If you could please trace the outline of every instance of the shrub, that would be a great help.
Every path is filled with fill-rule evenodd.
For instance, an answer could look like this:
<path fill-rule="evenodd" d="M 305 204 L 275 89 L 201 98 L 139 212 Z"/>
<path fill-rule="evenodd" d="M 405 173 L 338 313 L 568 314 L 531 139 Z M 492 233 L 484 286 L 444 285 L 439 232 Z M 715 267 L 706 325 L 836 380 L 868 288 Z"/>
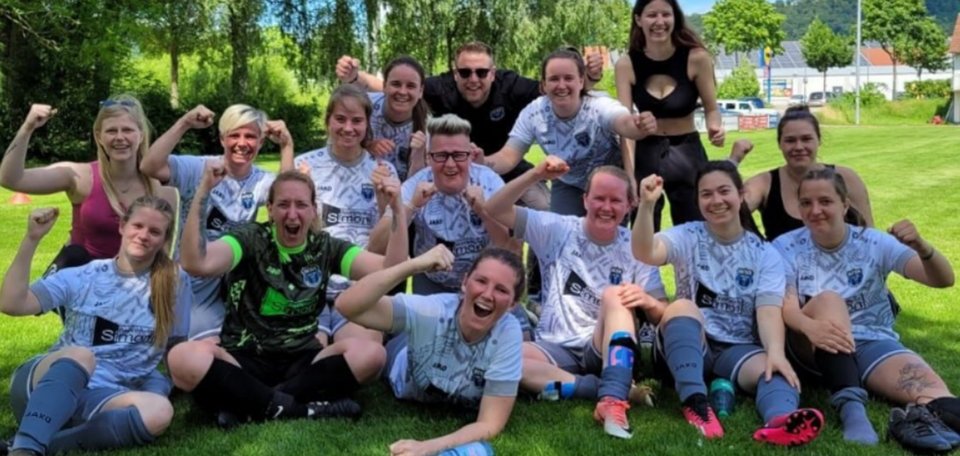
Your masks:
<path fill-rule="evenodd" d="M 718 98 L 725 99 L 730 98 L 734 99 L 742 97 L 752 97 L 760 95 L 760 84 L 755 72 L 755 68 L 747 59 L 743 59 L 738 67 L 734 69 L 730 75 L 723 80 L 718 88 Z"/>
<path fill-rule="evenodd" d="M 940 99 L 949 97 L 951 93 L 950 79 L 938 80 L 914 81 L 906 83 L 906 93 L 909 98 L 914 98 L 918 99 L 927 98 L 936 98 Z"/>

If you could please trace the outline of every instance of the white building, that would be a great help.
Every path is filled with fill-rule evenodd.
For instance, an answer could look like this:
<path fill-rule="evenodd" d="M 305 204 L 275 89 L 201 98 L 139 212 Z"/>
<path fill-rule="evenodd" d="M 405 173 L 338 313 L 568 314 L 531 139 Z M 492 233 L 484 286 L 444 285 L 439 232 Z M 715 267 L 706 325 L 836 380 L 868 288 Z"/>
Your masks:
<path fill-rule="evenodd" d="M 782 42 L 784 53 L 774 56 L 771 62 L 770 82 L 772 99 L 782 101 L 796 94 L 804 95 L 805 100 L 809 93 L 818 91 L 847 92 L 855 91 L 856 82 L 855 67 L 852 63 L 848 67 L 828 69 L 825 85 L 823 74 L 808 66 L 803 59 L 799 40 Z M 874 83 L 890 100 L 893 96 L 893 67 L 891 59 L 878 45 L 864 45 L 856 57 L 860 59 L 861 84 Z M 722 53 L 716 57 L 716 74 L 719 82 L 730 75 L 736 64 L 733 56 Z M 906 83 L 918 80 L 916 70 L 908 66 L 897 65 L 897 92 L 904 92 Z M 956 71 L 948 70 L 934 73 L 923 72 L 921 76 L 922 80 L 945 79 L 954 78 L 954 90 L 958 87 L 957 77 L 953 76 Z M 763 68 L 757 68 L 757 75 L 761 83 L 761 92 L 766 96 L 767 82 Z M 759 50 L 745 54 L 740 54 L 741 59 L 748 58 L 754 66 L 758 66 Z M 955 70 L 959 64 L 955 55 L 954 62 Z M 953 43 L 959 46 L 955 32 Z"/>
<path fill-rule="evenodd" d="M 954 123 L 960 123 L 960 14 L 958 14 L 949 50 L 952 55 L 953 65 L 953 80 L 952 84 L 953 94 L 953 98 L 951 106 L 951 111 L 948 115 L 948 120 Z"/>

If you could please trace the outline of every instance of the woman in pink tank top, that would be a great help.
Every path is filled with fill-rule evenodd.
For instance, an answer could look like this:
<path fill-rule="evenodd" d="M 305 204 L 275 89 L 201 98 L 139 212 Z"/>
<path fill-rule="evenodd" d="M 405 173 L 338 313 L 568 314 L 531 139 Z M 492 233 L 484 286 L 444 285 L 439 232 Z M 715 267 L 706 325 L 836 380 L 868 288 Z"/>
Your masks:
<path fill-rule="evenodd" d="M 175 191 L 140 173 L 138 165 L 149 148 L 150 139 L 146 116 L 139 101 L 128 95 L 121 95 L 102 102 L 93 126 L 93 134 L 97 147 L 97 161 L 84 163 L 58 162 L 37 168 L 25 169 L 27 147 L 33 132 L 45 125 L 58 111 L 49 105 L 34 104 L 10 145 L 0 165 L 0 186 L 13 191 L 37 195 L 65 192 L 73 207 L 70 244 L 82 247 L 92 259 L 109 258 L 117 254 L 120 244 L 119 224 L 121 215 L 136 198 L 146 195 L 158 195 L 174 205 L 177 201 Z"/>

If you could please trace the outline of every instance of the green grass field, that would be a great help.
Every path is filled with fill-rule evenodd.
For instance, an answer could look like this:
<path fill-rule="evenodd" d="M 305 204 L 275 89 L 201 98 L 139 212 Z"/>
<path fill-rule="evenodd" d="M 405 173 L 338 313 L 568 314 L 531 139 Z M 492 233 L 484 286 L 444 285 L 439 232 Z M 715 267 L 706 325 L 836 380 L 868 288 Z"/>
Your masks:
<path fill-rule="evenodd" d="M 751 441 L 751 434 L 760 424 L 751 400 L 740 396 L 736 413 L 724 422 L 726 437 L 719 441 L 704 442 L 682 419 L 675 393 L 669 387 L 661 391 L 657 408 L 633 408 L 629 414 L 635 433 L 633 440 L 623 441 L 605 436 L 592 419 L 593 402 L 539 403 L 520 398 L 507 428 L 492 444 L 498 453 L 509 455 L 679 454 L 785 454 L 789 452 L 854 455 L 903 453 L 895 443 L 886 441 L 875 447 L 862 447 L 843 443 L 836 414 L 827 406 L 825 391 L 811 387 L 804 389 L 802 404 L 821 408 L 827 416 L 827 428 L 819 439 L 804 449 L 786 450 L 767 447 Z M 960 202 L 955 186 L 960 182 L 960 127 L 911 126 L 907 127 L 825 127 L 821 160 L 854 167 L 866 181 L 878 226 L 886 228 L 899 219 L 910 218 L 916 223 L 922 235 L 953 261 L 960 262 L 960 224 L 956 215 Z M 364 388 L 358 396 L 366 412 L 358 422 L 291 422 L 244 426 L 227 434 L 217 429 L 209 418 L 194 410 L 183 396 L 173 398 L 177 414 L 171 429 L 152 446 L 113 454 L 253 455 L 268 454 L 386 454 L 389 443 L 402 438 L 425 439 L 450 432 L 475 418 L 470 414 L 441 407 L 428 407 L 395 401 L 381 382 Z M 960 390 L 960 338 L 956 337 L 960 321 L 960 291 L 928 289 L 893 276 L 889 282 L 904 308 L 896 326 L 906 344 L 924 356 L 955 391 Z M 26 214 L 34 207 L 56 205 L 62 209 L 61 219 L 42 245 L 33 265 L 33 278 L 39 275 L 66 239 L 70 216 L 65 196 L 34 197 L 30 205 L 14 206 L 7 203 L 12 194 L 0 189 L 0 256 L 5 267 L 14 255 L 26 226 Z M 21 361 L 45 350 L 55 340 L 61 325 L 54 315 L 40 317 L 13 318 L 0 315 L 0 376 L 8 378 Z M 772 131 L 728 134 L 728 143 L 745 136 L 757 145 L 741 170 L 748 176 L 776 166 L 783 162 Z M 7 438 L 15 432 L 16 424 L 8 408 L 9 394 L 5 387 L 0 392 L 0 437 Z M 872 422 L 880 435 L 885 436 L 888 405 L 875 400 L 869 407 Z M 726 150 L 709 148 L 713 158 L 726 157 Z M 672 279 L 666 271 L 668 288 L 672 288 Z"/>

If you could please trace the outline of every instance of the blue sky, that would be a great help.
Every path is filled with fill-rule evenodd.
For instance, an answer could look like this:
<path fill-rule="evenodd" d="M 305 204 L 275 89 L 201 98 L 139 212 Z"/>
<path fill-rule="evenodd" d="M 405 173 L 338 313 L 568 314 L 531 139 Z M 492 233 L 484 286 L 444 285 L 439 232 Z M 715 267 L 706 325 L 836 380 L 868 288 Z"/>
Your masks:
<path fill-rule="evenodd" d="M 709 11 L 717 0 L 678 0 L 681 8 L 685 14 L 700 13 L 704 13 Z"/>

